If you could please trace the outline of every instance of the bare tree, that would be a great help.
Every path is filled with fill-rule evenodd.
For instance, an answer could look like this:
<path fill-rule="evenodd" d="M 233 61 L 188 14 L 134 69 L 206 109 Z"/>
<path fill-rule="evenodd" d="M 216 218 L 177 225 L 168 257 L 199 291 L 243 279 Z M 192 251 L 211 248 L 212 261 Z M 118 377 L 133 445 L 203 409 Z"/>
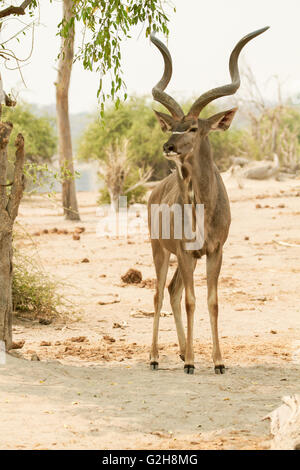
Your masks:
<path fill-rule="evenodd" d="M 69 115 L 69 88 L 72 68 L 74 55 L 74 45 L 75 29 L 71 24 L 67 38 L 62 36 L 61 47 L 58 69 L 58 76 L 56 84 L 56 103 L 59 146 L 59 159 L 61 170 L 63 175 L 62 190 L 62 200 L 65 218 L 69 220 L 80 220 L 76 195 L 71 135 Z M 72 17 L 72 12 L 73 0 L 63 0 L 63 20 L 69 22 Z"/>
<path fill-rule="evenodd" d="M 152 174 L 152 169 L 139 169 L 139 178 L 137 182 L 125 190 L 124 188 L 126 181 L 126 179 L 132 170 L 132 165 L 128 158 L 128 148 L 129 140 L 125 138 L 120 146 L 117 142 L 115 145 L 110 145 L 106 151 L 106 159 L 100 167 L 99 172 L 105 183 L 110 197 L 111 206 L 114 211 L 119 211 L 119 197 L 126 194 L 147 182 Z"/>
<path fill-rule="evenodd" d="M 244 92 L 243 97 L 236 100 L 236 101 L 245 117 L 250 120 L 250 134 L 259 154 L 260 158 L 272 158 L 274 154 L 278 155 L 279 161 L 281 165 L 292 168 L 296 166 L 299 160 L 298 151 L 299 147 L 298 142 L 298 136 L 300 132 L 300 121 L 295 121 L 291 127 L 291 118 L 287 120 L 288 114 L 292 110 L 287 102 L 283 100 L 282 85 L 277 77 L 272 77 L 277 80 L 277 100 L 272 104 L 266 102 L 260 90 L 256 80 L 250 67 L 246 66 L 243 71 Z M 242 153 L 247 154 L 252 151 L 247 146 L 247 142 L 245 142 L 245 148 L 242 149 Z"/>
<path fill-rule="evenodd" d="M 14 174 L 12 183 L 6 184 L 7 166 L 7 147 L 13 126 L 8 122 L 1 122 L 0 125 L 0 340 L 4 342 L 8 351 L 12 341 L 12 275 L 13 271 L 12 266 L 12 235 L 14 222 L 17 215 L 20 202 L 23 194 L 24 184 L 24 177 L 23 173 L 24 161 L 24 140 L 22 135 L 18 134 L 15 144 L 17 149 L 16 152 L 16 159 L 14 167 Z M 10 194 L 6 191 L 11 187 Z"/>
<path fill-rule="evenodd" d="M 7 148 L 13 127 L 12 123 L 8 122 L 0 122 L 0 340 L 5 343 L 6 350 L 10 349 L 12 341 L 12 279 L 13 271 L 12 258 L 13 254 L 12 245 L 12 235 L 14 222 L 17 216 L 20 202 L 23 194 L 24 184 L 24 176 L 23 172 L 24 162 L 24 140 L 22 135 L 18 134 L 15 144 L 16 146 L 16 159 L 14 165 L 13 181 L 7 184 L 7 170 L 8 166 L 7 153 Z M 0 18 L 5 18 L 11 15 L 24 15 L 27 7 L 34 2 L 28 0 L 22 2 L 19 7 L 14 6 L 10 6 L 0 11 Z M 1 118 L 1 110 L 3 102 L 7 106 L 15 106 L 16 102 L 7 95 L 3 88 L 2 78 L 0 73 L 0 120 Z"/>

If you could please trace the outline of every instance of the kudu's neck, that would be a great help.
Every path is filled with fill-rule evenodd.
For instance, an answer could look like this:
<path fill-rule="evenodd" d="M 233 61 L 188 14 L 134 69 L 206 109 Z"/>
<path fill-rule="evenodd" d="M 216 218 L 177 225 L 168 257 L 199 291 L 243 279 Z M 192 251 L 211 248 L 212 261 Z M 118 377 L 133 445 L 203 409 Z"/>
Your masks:
<path fill-rule="evenodd" d="M 214 166 L 212 149 L 208 137 L 206 137 L 199 140 L 196 144 L 194 150 L 192 168 L 193 168 L 192 175 L 192 184 L 195 197 L 197 203 L 204 204 L 205 209 L 213 208 L 215 207 L 217 192 L 217 184 Z"/>

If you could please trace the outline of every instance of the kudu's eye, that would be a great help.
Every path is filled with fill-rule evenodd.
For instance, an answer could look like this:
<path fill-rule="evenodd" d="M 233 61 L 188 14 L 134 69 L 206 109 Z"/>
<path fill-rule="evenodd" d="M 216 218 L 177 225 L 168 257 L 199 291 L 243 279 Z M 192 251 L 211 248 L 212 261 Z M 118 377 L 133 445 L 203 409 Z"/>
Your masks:
<path fill-rule="evenodd" d="M 197 132 L 198 128 L 192 128 L 188 131 L 191 132 Z"/>

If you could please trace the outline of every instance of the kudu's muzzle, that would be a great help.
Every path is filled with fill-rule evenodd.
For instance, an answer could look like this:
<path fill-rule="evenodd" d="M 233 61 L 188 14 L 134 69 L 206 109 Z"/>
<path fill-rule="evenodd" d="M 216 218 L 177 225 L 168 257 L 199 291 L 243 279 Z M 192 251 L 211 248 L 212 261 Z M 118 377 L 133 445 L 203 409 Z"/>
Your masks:
<path fill-rule="evenodd" d="M 176 149 L 174 143 L 171 142 L 170 141 L 166 142 L 163 146 L 163 148 L 164 152 L 168 154 L 169 153 L 176 153 Z"/>

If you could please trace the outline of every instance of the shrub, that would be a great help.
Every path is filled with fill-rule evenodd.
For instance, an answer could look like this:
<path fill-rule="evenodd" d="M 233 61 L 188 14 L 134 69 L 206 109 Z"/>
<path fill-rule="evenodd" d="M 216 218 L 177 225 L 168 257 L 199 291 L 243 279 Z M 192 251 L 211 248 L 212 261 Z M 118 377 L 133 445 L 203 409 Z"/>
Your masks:
<path fill-rule="evenodd" d="M 14 267 L 12 288 L 13 310 L 32 319 L 41 318 L 51 318 L 59 314 L 58 309 L 62 304 L 62 298 L 57 291 L 57 284 L 48 274 L 44 273 L 42 268 L 36 264 L 36 260 L 21 254 L 18 250 L 14 250 Z"/>

